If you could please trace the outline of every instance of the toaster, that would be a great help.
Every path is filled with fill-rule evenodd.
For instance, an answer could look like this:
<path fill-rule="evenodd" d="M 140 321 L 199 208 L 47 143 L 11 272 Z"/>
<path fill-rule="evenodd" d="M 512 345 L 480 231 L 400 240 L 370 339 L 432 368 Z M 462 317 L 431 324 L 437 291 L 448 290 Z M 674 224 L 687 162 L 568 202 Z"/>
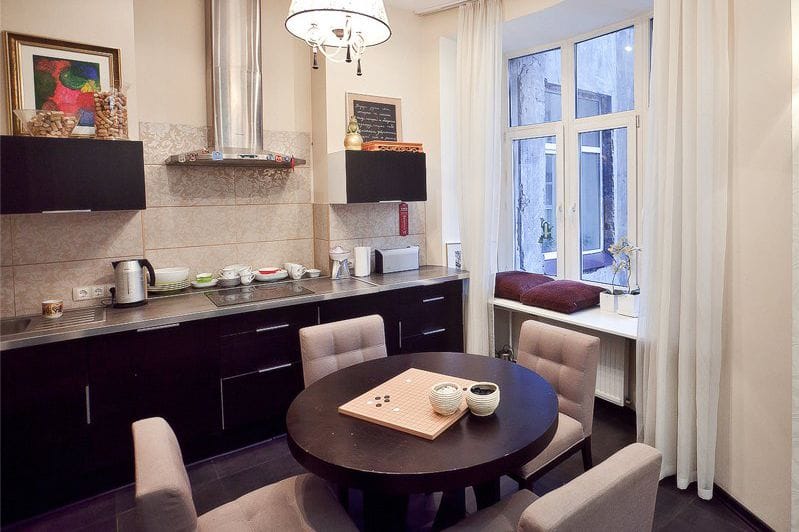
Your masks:
<path fill-rule="evenodd" d="M 375 273 L 387 273 L 419 269 L 419 246 L 409 246 L 404 248 L 386 249 L 375 249 Z"/>

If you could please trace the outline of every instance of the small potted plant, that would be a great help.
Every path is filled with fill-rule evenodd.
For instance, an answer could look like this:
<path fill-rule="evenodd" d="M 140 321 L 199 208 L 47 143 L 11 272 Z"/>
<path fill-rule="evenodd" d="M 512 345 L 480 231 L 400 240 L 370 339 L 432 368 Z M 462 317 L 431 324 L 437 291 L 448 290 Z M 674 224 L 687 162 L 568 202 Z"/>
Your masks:
<path fill-rule="evenodd" d="M 639 298 L 638 294 L 633 292 L 630 285 L 631 259 L 634 254 L 640 251 L 638 247 L 631 244 L 625 236 L 607 249 L 613 258 L 611 288 L 610 290 L 600 294 L 600 309 L 609 312 L 617 312 L 624 315 L 637 317 Z M 626 272 L 626 292 L 620 288 L 616 288 L 615 281 L 620 272 Z"/>

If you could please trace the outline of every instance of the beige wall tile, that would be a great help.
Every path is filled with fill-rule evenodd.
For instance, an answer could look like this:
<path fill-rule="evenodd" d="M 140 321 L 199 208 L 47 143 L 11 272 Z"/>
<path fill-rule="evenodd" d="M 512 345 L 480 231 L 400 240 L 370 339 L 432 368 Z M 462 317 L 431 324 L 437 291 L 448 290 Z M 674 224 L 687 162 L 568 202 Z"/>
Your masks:
<path fill-rule="evenodd" d="M 134 256 L 143 254 L 140 211 L 117 211 L 111 212 L 18 215 L 14 219 L 14 243 L 13 258 L 16 265 L 123 256 Z"/>
<path fill-rule="evenodd" d="M 16 311 L 18 315 L 35 314 L 41 312 L 41 301 L 48 299 L 63 299 L 65 308 L 77 308 L 97 305 L 99 300 L 91 300 L 78 302 L 72 301 L 72 288 L 78 286 L 114 283 L 111 261 L 130 257 L 115 257 L 107 259 L 98 259 L 57 263 L 14 266 L 14 287 Z"/>
<path fill-rule="evenodd" d="M 301 240 L 291 240 L 272 242 L 241 243 L 236 245 L 238 262 L 258 268 L 266 266 L 283 267 L 284 263 L 291 262 L 302 264 L 310 268 L 314 263 L 313 239 L 303 239 Z"/>
<path fill-rule="evenodd" d="M 139 135 L 143 143 L 144 159 L 145 164 L 163 164 L 166 158 L 170 155 L 206 148 L 208 144 L 208 128 L 188 125 L 147 122 L 139 122 Z"/>
<path fill-rule="evenodd" d="M 296 239 L 312 239 L 313 233 L 312 204 L 302 204 L 249 205 L 236 207 L 236 222 L 235 233 L 237 242 L 257 242 Z"/>
<path fill-rule="evenodd" d="M 147 209 L 144 213 L 144 229 L 145 247 L 148 251 L 154 249 L 224 244 L 236 242 L 237 228 L 236 206 L 196 206 L 194 207 L 158 207 Z"/>
<path fill-rule="evenodd" d="M 310 134 L 306 132 L 278 131 L 265 130 L 263 140 L 264 149 L 266 150 L 289 155 L 306 160 L 309 166 L 311 162 L 311 145 Z"/>
<path fill-rule="evenodd" d="M 425 222 L 426 224 L 426 211 L 425 202 L 409 202 L 409 234 L 421 234 L 426 233 Z"/>
<path fill-rule="evenodd" d="M 235 203 L 235 179 L 231 168 L 212 168 L 204 166 L 188 167 L 180 167 L 160 165 L 145 165 L 146 197 L 148 207 L 163 206 L 225 205 L 231 205 Z"/>
<path fill-rule="evenodd" d="M 15 314 L 15 303 L 14 292 L 13 271 L 13 267 L 2 267 L 0 270 L 0 318 L 13 317 Z"/>
<path fill-rule="evenodd" d="M 317 239 L 322 239 L 326 240 L 329 239 L 329 216 L 330 207 L 326 204 L 314 204 L 313 207 L 314 231 L 314 237 Z"/>
<path fill-rule="evenodd" d="M 147 250 L 146 255 L 155 268 L 182 266 L 190 268 L 190 277 L 203 272 L 216 272 L 224 266 L 238 262 L 236 245 L 232 244 L 205 246 Z"/>
<path fill-rule="evenodd" d="M 321 270 L 322 275 L 328 275 L 330 272 L 330 265 L 329 254 L 330 244 L 328 240 L 320 239 L 314 239 L 314 267 Z"/>
<path fill-rule="evenodd" d="M 398 235 L 399 230 L 398 225 L 398 204 L 350 204 L 346 205 L 330 205 L 330 240 L 350 239 Z"/>
<path fill-rule="evenodd" d="M 0 264 L 4 266 L 11 265 L 13 261 L 13 244 L 12 239 L 13 215 L 2 215 L 0 218 Z"/>
<path fill-rule="evenodd" d="M 236 203 L 241 204 L 311 203 L 312 189 L 312 173 L 310 168 L 304 167 L 299 167 L 292 170 L 271 168 L 234 168 Z"/>

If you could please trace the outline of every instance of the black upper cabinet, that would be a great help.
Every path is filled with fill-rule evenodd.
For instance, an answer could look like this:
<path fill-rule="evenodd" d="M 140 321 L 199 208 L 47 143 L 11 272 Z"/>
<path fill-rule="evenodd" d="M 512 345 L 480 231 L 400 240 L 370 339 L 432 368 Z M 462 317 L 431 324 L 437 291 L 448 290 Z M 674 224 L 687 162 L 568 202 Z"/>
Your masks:
<path fill-rule="evenodd" d="M 140 141 L 110 141 L 89 139 L 16 136 L 1 136 L 0 141 L 0 213 L 7 214 L 55 211 L 81 211 L 140 210 L 146 208 L 144 174 L 143 147 Z"/>
<path fill-rule="evenodd" d="M 426 184 L 426 157 L 424 153 L 377 151 L 346 151 L 328 154 L 328 186 L 329 202 L 334 204 L 347 203 L 372 203 L 384 201 L 427 201 Z"/>

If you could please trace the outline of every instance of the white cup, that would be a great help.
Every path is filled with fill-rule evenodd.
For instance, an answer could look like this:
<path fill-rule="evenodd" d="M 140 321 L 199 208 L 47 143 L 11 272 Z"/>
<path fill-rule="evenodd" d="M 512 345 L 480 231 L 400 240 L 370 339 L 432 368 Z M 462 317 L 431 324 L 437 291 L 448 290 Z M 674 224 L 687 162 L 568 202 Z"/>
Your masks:
<path fill-rule="evenodd" d="M 285 263 L 284 266 L 290 277 L 295 280 L 299 279 L 306 273 L 306 269 L 303 265 L 294 263 Z"/>
<path fill-rule="evenodd" d="M 224 279 L 233 279 L 239 276 L 239 268 L 234 266 L 226 266 L 219 271 L 219 276 Z"/>
<path fill-rule="evenodd" d="M 240 280 L 242 285 L 249 285 L 253 280 L 255 276 L 255 274 L 249 270 L 245 272 L 243 269 L 240 275 Z"/>

